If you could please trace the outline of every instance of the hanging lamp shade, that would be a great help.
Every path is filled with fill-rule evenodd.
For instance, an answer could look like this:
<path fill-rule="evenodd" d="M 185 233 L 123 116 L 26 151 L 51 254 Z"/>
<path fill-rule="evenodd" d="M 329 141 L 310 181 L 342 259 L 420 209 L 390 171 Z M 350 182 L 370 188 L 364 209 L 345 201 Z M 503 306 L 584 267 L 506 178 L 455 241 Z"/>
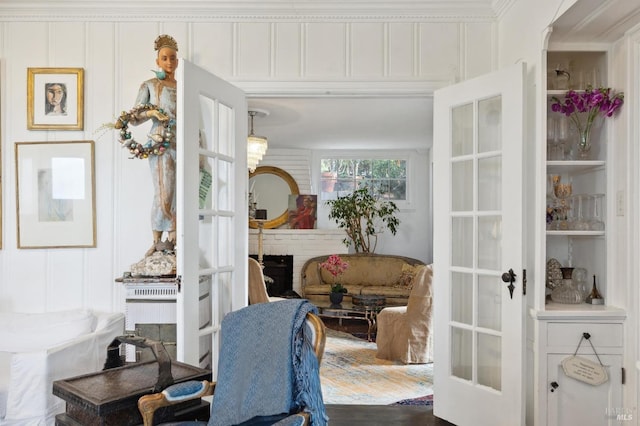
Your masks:
<path fill-rule="evenodd" d="M 268 147 L 268 142 L 267 137 L 255 135 L 254 130 L 253 122 L 255 115 L 257 115 L 259 111 L 251 110 L 249 111 L 250 121 L 250 132 L 247 139 L 247 158 L 248 168 L 250 172 L 254 172 L 258 164 L 262 159 L 266 152 Z"/>

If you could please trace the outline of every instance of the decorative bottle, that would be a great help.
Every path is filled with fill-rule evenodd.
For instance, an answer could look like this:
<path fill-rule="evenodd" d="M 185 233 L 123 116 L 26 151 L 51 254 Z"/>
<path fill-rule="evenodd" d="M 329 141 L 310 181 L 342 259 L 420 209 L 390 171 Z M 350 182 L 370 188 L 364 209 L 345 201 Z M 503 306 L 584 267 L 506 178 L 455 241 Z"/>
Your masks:
<path fill-rule="evenodd" d="M 562 267 L 561 270 L 563 277 L 562 284 L 554 289 L 551 294 L 551 298 L 555 303 L 570 304 L 576 304 L 581 303 L 584 301 L 582 292 L 578 288 L 576 284 L 572 278 L 572 274 L 574 269 L 573 267 Z"/>
<path fill-rule="evenodd" d="M 596 276 L 594 273 L 593 278 L 593 283 L 591 292 L 587 298 L 587 303 L 590 303 L 594 305 L 603 305 L 604 303 L 604 299 L 599 292 L 596 285 Z"/>

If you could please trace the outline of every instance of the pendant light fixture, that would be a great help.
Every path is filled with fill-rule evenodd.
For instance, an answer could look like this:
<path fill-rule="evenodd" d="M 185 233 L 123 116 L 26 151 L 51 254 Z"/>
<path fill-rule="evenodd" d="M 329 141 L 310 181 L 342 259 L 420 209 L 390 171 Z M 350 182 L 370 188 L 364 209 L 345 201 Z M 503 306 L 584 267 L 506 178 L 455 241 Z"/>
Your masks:
<path fill-rule="evenodd" d="M 250 119 L 250 132 L 247 141 L 248 145 L 247 150 L 247 156 L 248 168 L 250 172 L 254 172 L 259 162 L 263 157 L 266 152 L 268 145 L 267 137 L 255 135 L 254 130 L 254 117 L 257 115 L 268 115 L 268 111 L 264 110 L 253 109 L 248 111 Z"/>

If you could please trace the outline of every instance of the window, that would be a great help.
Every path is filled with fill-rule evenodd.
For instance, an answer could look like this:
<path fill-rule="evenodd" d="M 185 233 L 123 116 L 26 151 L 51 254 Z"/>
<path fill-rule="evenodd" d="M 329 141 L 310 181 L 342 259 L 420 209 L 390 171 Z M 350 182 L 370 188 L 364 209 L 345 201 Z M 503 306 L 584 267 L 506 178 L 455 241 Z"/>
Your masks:
<path fill-rule="evenodd" d="M 328 200 L 349 194 L 355 189 L 365 186 L 372 188 L 376 194 L 380 194 L 382 198 L 394 201 L 407 201 L 407 159 L 386 159 L 322 158 L 321 163 L 321 200 Z"/>

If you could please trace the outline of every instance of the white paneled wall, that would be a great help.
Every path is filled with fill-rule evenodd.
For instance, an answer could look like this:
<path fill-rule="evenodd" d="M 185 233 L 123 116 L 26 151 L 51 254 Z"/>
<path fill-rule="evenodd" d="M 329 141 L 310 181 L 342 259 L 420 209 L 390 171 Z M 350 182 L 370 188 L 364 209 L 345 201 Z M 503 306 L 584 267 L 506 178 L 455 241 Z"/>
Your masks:
<path fill-rule="evenodd" d="M 310 152 L 306 150 L 284 149 L 276 149 L 270 148 L 257 166 L 272 166 L 280 168 L 289 173 L 294 179 L 298 186 L 300 194 L 317 194 L 312 185 L 311 179 Z"/>
<path fill-rule="evenodd" d="M 326 4 L 302 2 L 299 11 L 288 2 L 268 2 L 258 11 L 243 9 L 247 5 L 230 2 L 160 2 L 152 7 L 150 1 L 78 2 L 71 4 L 63 1 L 29 2 L 2 0 L 0 4 L 0 133 L 2 156 L 2 249 L 0 253 L 0 311 L 43 311 L 77 307 L 122 311 L 123 290 L 113 282 L 139 260 L 151 243 L 149 216 L 151 186 L 147 161 L 133 160 L 117 144 L 115 132 L 99 133 L 102 124 L 113 121 L 120 111 L 131 108 L 141 81 L 152 77 L 150 69 L 155 68 L 153 42 L 158 33 L 171 33 L 179 43 L 181 56 L 233 82 L 253 96 L 264 94 L 304 93 L 424 93 L 451 82 L 484 73 L 495 68 L 496 25 L 492 13 L 473 18 L 470 10 L 458 18 L 455 11 L 403 10 L 401 14 L 390 1 L 387 6 L 376 3 L 374 11 L 361 4 L 347 13 L 336 2 L 332 11 Z M 14 143 L 18 141 L 59 141 L 96 139 L 97 248 L 87 249 L 58 249 L 20 250 L 16 248 L 16 229 Z M 85 69 L 84 131 L 27 131 L 26 126 L 26 80 L 28 67 L 80 67 Z M 295 176 L 302 190 L 313 192 L 309 176 L 299 176 Z M 289 153 L 292 158 L 308 157 L 307 151 L 299 156 Z"/>

